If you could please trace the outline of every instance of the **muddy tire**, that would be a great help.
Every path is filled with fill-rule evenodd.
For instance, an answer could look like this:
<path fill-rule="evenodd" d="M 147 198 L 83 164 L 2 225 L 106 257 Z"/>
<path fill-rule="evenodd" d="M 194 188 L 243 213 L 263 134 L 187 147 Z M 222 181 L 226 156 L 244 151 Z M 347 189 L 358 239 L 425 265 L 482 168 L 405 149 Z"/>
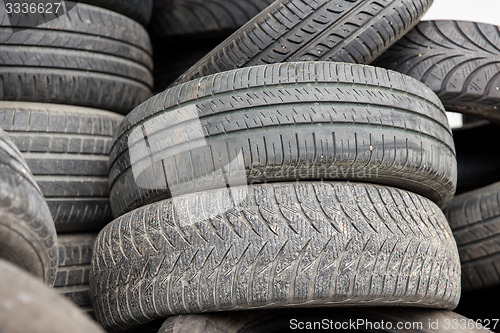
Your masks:
<path fill-rule="evenodd" d="M 261 308 L 347 306 L 413 306 L 452 309 L 457 305 L 460 295 L 460 267 L 457 248 L 445 217 L 434 203 L 416 194 L 389 187 L 341 182 L 323 183 L 297 182 L 245 186 L 194 193 L 142 207 L 119 218 L 104 228 L 97 237 L 91 266 L 90 291 L 97 320 L 107 328 L 126 328 L 156 319 L 179 314 Z"/>

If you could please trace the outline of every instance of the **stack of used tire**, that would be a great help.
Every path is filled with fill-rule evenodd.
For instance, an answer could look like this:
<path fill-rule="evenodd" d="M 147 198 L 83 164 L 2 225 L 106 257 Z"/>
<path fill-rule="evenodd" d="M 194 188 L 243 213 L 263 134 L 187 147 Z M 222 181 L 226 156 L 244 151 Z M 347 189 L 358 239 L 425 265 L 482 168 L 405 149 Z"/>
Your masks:
<path fill-rule="evenodd" d="M 48 287 L 53 285 L 57 278 L 58 255 L 56 230 L 48 207 L 36 182 L 20 152 L 4 132 L 0 130 L 0 295 L 0 321 L 3 332 L 103 332 L 100 328 L 81 312 L 77 307 L 61 297 Z"/>
<path fill-rule="evenodd" d="M 0 15 L 0 127 L 4 129 L 21 152 L 48 205 L 59 240 L 59 266 L 54 286 L 58 292 L 70 298 L 89 313 L 91 306 L 89 295 L 89 267 L 96 233 L 113 219 L 109 203 L 108 174 L 108 156 L 114 132 L 127 113 L 140 103 L 150 97 L 153 82 L 152 73 L 152 49 L 145 26 L 151 15 L 152 1 L 89 0 L 78 2 L 65 1 L 55 4 L 39 0 L 33 11 L 25 12 L 22 5 L 16 12 L 16 4 L 6 1 Z"/>
<path fill-rule="evenodd" d="M 458 311 L 474 318 L 486 321 L 498 317 L 498 308 L 491 305 L 500 297 L 500 195 L 499 150 L 495 144 L 500 138 L 500 129 L 498 125 L 500 118 L 500 35 L 498 15 L 500 3 L 489 0 L 480 0 L 473 6 L 467 1 L 436 0 L 432 9 L 416 27 L 377 61 L 377 65 L 396 70 L 416 78 L 431 88 L 440 98 L 448 111 L 460 112 L 467 116 L 473 116 L 476 121 L 454 131 L 458 162 L 458 184 L 457 195 L 444 210 L 458 245 L 462 268 L 462 288 L 464 295 Z"/>
<path fill-rule="evenodd" d="M 120 124 L 111 147 L 109 176 L 111 208 L 116 219 L 99 232 L 94 248 L 90 274 L 90 293 L 97 321 L 109 330 L 130 329 L 151 322 L 161 325 L 160 332 L 251 332 L 289 329 L 292 318 L 310 322 L 325 316 L 347 321 L 362 318 L 395 322 L 419 321 L 425 325 L 436 320 L 461 321 L 466 319 L 449 311 L 457 306 L 460 296 L 460 266 L 458 249 L 442 209 L 455 194 L 457 173 L 455 147 L 443 104 L 430 88 L 405 74 L 365 65 L 374 61 L 415 26 L 432 2 L 425 0 L 370 1 L 278 0 L 263 10 L 260 1 L 159 1 L 150 30 L 165 44 L 184 37 L 197 46 L 195 36 L 217 35 L 243 25 L 176 79 L 160 77 L 161 85 L 171 87 L 136 107 Z M 261 11 L 247 22 L 239 16 L 227 26 L 221 19 L 212 20 L 221 12 L 235 13 L 234 5 L 251 17 L 250 10 Z M 178 52 L 180 67 L 192 60 Z M 322 307 L 321 311 L 296 310 L 303 307 Z M 438 331 L 443 328 L 426 327 L 426 331 Z M 437 310 L 408 309 L 420 306 Z M 467 332 L 476 332 L 476 327 L 467 326 Z M 363 310 L 367 306 L 381 308 Z"/>

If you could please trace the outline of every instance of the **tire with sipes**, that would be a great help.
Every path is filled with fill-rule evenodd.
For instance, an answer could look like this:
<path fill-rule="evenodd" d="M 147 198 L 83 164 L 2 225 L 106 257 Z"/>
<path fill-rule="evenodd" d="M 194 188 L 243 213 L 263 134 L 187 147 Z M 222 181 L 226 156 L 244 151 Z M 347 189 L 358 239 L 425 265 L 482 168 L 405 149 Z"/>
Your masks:
<path fill-rule="evenodd" d="M 171 88 L 143 103 L 127 116 L 117 131 L 110 155 L 110 197 L 113 213 L 115 217 L 143 205 L 166 198 L 213 188 L 276 181 L 334 179 L 372 182 L 400 187 L 423 195 L 442 205 L 450 201 L 456 189 L 456 161 L 454 144 L 446 115 L 439 99 L 426 86 L 411 78 L 392 71 L 361 65 L 320 62 L 307 62 L 258 66 L 231 71 L 202 78 Z"/>
<path fill-rule="evenodd" d="M 497 122 L 500 120 L 500 111 L 498 106 L 500 102 L 500 76 L 497 71 L 500 63 L 500 31 L 498 27 L 490 24 L 460 21 L 444 21 L 425 21 L 420 23 L 400 41 L 390 49 L 377 61 L 375 65 L 398 71 L 411 76 L 426 84 L 439 96 L 447 110 L 466 113 L 474 116 L 493 120 Z"/>
<path fill-rule="evenodd" d="M 344 0 L 337 1 L 323 0 L 308 1 L 297 0 L 277 0 L 234 33 L 188 70 L 171 85 L 174 86 L 201 77 L 238 68 L 276 63 L 303 61 L 335 61 L 352 63 L 369 64 L 414 27 L 420 18 L 432 4 L 432 0 Z"/>
<path fill-rule="evenodd" d="M 145 206 L 119 217 L 100 232 L 95 244 L 90 273 L 90 292 L 97 320 L 108 329 L 121 329 L 177 314 L 264 308 L 323 306 L 413 306 L 452 309 L 457 305 L 460 295 L 460 266 L 457 248 L 447 221 L 439 207 L 424 197 L 402 190 L 385 186 L 339 182 L 296 182 L 253 185 L 211 190 L 186 195 Z"/>

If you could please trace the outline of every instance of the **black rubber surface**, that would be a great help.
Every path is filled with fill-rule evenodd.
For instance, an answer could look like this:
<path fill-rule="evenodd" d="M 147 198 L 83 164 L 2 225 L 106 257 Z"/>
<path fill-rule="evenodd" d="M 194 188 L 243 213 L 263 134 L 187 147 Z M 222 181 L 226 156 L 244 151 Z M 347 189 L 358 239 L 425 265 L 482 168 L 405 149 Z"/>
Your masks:
<path fill-rule="evenodd" d="M 55 103 L 88 106 L 127 114 L 131 109 L 150 96 L 153 83 L 151 72 L 152 66 L 150 41 L 146 30 L 138 23 L 122 15 L 109 10 L 85 4 L 79 4 L 64 15 L 45 23 L 44 16 L 40 15 L 40 24 L 33 28 L 25 28 L 17 25 L 22 23 L 21 18 L 10 20 L 5 12 L 0 12 L 0 100 Z"/>
<path fill-rule="evenodd" d="M 499 121 L 500 117 L 500 76 L 498 69 L 500 62 L 500 32 L 499 27 L 491 25 L 478 23 L 457 21 L 426 21 L 420 23 L 397 44 L 388 51 L 377 61 L 376 65 L 396 70 L 414 77 L 426 84 L 437 93 L 448 111 L 456 111 Z"/>
<path fill-rule="evenodd" d="M 196 78 L 238 68 L 264 64 L 301 61 L 334 61 L 369 64 L 413 28 L 420 18 L 431 5 L 432 0 L 341 0 L 337 1 L 323 0 L 306 1 L 302 0 L 278 0 L 242 27 L 182 75 L 173 85 L 183 83 Z"/>
<path fill-rule="evenodd" d="M 149 28 L 154 36 L 161 37 L 203 40 L 208 37 L 221 36 L 228 35 L 249 21 L 261 11 L 271 4 L 275 0 L 154 0 L 154 13 Z"/>
<path fill-rule="evenodd" d="M 455 197 L 445 210 L 446 215 L 458 245 L 462 267 L 462 286 L 464 291 L 478 290 L 493 286 L 500 285 L 500 183 L 496 183 L 489 186 L 470 192 Z"/>
<path fill-rule="evenodd" d="M 103 329 L 93 321 L 72 303 L 60 296 L 54 291 L 21 270 L 0 259 L 0 324 L 2 332 L 9 333 L 27 332 L 48 333 L 104 333 Z"/>
<path fill-rule="evenodd" d="M 48 207 L 36 182 L 20 152 L 4 131 L 0 130 L 0 257 L 9 261 L 21 267 L 50 285 L 54 284 L 58 263 L 57 240 L 54 224 Z"/>
<path fill-rule="evenodd" d="M 142 207 L 119 218 L 104 228 L 96 240 L 90 275 L 90 291 L 96 317 L 105 328 L 124 328 L 175 314 L 263 308 L 364 305 L 379 306 L 413 306 L 452 309 L 457 305 L 460 295 L 460 267 L 457 248 L 446 219 L 439 207 L 424 197 L 398 189 L 383 186 L 342 182 L 297 182 L 258 185 L 212 190 L 187 195 Z"/>
<path fill-rule="evenodd" d="M 416 80 L 391 71 L 360 65 L 319 62 L 268 65 L 241 69 L 203 78 L 175 87 L 155 96 L 132 111 L 119 128 L 110 155 L 111 206 L 115 217 L 145 204 L 169 197 L 212 188 L 271 181 L 281 181 L 301 179 L 336 179 L 364 181 L 396 186 L 419 193 L 442 205 L 450 201 L 456 188 L 456 162 L 453 141 L 445 113 L 439 100 L 432 91 Z"/>
<path fill-rule="evenodd" d="M 25 158 L 48 203 L 58 232 L 66 232 L 99 230 L 112 219 L 109 201 L 108 174 L 108 158 L 114 132 L 123 118 L 121 115 L 101 110 L 73 106 L 38 103 L 6 102 L 0 101 L 0 127 L 6 130 Z"/>

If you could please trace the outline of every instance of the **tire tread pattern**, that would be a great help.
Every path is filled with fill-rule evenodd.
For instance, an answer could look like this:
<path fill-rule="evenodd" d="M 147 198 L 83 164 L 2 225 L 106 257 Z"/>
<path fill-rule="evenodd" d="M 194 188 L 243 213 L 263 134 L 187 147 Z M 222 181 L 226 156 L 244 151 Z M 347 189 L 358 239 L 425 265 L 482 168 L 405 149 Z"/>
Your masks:
<path fill-rule="evenodd" d="M 419 19 L 431 5 L 432 0 L 381 0 L 359 1 L 345 0 L 339 1 L 317 0 L 312 1 L 294 0 L 279 0 L 272 4 L 233 34 L 182 75 L 171 86 L 177 85 L 207 75 L 243 67 L 276 63 L 300 61 L 330 61 L 369 64 L 416 25 Z"/>
<path fill-rule="evenodd" d="M 456 188 L 456 161 L 453 141 L 446 116 L 439 99 L 421 83 L 397 73 L 360 65 L 305 62 L 251 67 L 214 75 L 177 86 L 157 95 L 139 106 L 128 115 L 118 130 L 110 154 L 110 196 L 113 213 L 115 217 L 142 205 L 173 196 L 227 185 L 220 172 L 232 161 L 239 164 L 235 169 L 244 173 L 239 181 L 245 183 L 299 179 L 345 179 L 374 182 L 403 187 L 429 197 L 440 205 L 450 201 Z M 143 173 L 146 180 L 141 184 L 140 171 L 144 165 L 148 166 Z"/>
<path fill-rule="evenodd" d="M 460 296 L 460 267 L 457 249 L 445 217 L 437 206 L 425 198 L 403 190 L 375 185 L 347 183 L 296 182 L 258 185 L 214 190 L 191 194 L 142 207 L 119 218 L 104 228 L 96 240 L 91 267 L 90 290 L 97 320 L 107 328 L 124 328 L 175 314 L 291 306 L 402 305 L 441 308 L 455 308 Z"/>
<path fill-rule="evenodd" d="M 426 21 L 418 24 L 415 28 L 377 60 L 376 65 L 398 71 L 414 77 L 429 86 L 441 99 L 447 110 L 468 113 L 478 116 L 499 121 L 500 117 L 497 106 L 500 101 L 500 76 L 497 71 L 500 64 L 500 27 L 481 23 L 457 21 Z"/>
<path fill-rule="evenodd" d="M 10 136 L 22 153 L 27 162 L 47 201 L 58 231 L 63 232 L 90 230 L 98 230 L 112 219 L 109 201 L 108 176 L 108 158 L 114 132 L 124 116 L 101 110 L 71 106 L 37 103 L 9 102 L 0 102 L 0 125 Z"/>
<path fill-rule="evenodd" d="M 462 194 L 454 198 L 444 211 L 451 227 L 458 246 L 462 267 L 462 287 L 464 291 L 469 291 L 483 289 L 500 284 L 500 183 L 496 183 L 486 187 Z"/>

